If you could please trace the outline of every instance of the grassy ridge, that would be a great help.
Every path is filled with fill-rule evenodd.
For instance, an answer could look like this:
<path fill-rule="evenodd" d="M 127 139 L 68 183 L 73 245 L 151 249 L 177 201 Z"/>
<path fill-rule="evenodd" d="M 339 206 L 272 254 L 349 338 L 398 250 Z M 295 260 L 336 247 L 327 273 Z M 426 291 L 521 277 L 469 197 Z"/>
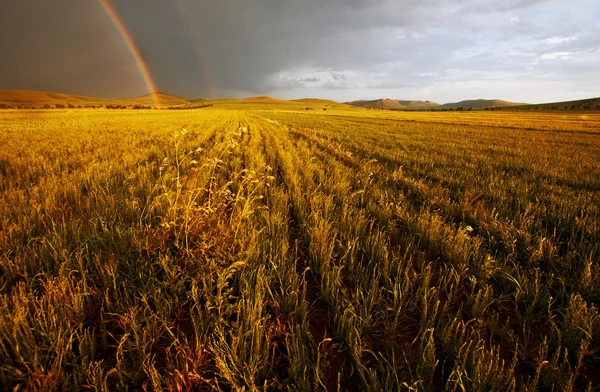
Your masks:
<path fill-rule="evenodd" d="M 42 390 L 122 389 L 325 390 L 582 390 L 600 385 L 599 253 L 600 249 L 600 150 L 598 117 L 528 114 L 518 118 L 499 113 L 401 113 L 338 109 L 311 112 L 257 107 L 242 111 L 233 106 L 229 110 L 110 112 L 2 112 L 0 126 L 0 386 Z"/>
<path fill-rule="evenodd" d="M 159 101 L 158 106 L 175 105 L 187 105 L 191 103 L 188 99 L 170 94 L 164 93 L 148 94 L 135 98 L 100 98 L 61 93 L 26 90 L 0 90 L 0 105 L 13 105 L 17 106 L 21 105 L 37 107 L 48 105 L 53 105 L 60 104 L 65 106 L 70 104 L 75 106 L 102 105 L 132 105 L 136 104 L 140 105 L 156 105 L 155 98 Z"/>

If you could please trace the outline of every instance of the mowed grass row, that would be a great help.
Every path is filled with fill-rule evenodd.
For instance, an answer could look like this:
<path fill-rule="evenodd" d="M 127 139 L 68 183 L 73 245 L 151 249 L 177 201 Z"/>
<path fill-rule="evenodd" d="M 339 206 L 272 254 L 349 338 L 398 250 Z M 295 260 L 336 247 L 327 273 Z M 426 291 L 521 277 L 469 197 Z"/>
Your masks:
<path fill-rule="evenodd" d="M 598 314 L 598 142 L 586 123 L 572 132 L 555 132 L 583 119 L 569 118 L 553 126 L 521 123 L 524 129 L 515 129 L 515 118 L 473 116 L 383 113 L 360 110 L 305 114 L 301 112 L 210 110 L 175 113 L 87 112 L 5 113 L 0 120 L 0 386 L 42 390 L 70 389 L 375 390 L 584 390 L 598 385 L 600 325 Z"/>

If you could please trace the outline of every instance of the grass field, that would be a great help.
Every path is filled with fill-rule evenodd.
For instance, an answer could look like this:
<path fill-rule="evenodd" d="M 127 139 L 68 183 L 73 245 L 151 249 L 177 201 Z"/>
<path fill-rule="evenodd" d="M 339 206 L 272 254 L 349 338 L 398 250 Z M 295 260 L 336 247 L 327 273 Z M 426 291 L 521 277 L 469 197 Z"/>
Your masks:
<path fill-rule="evenodd" d="M 0 119 L 0 389 L 31 390 L 245 390 L 580 391 L 600 387 L 600 114 L 488 113 L 428 113 L 373 111 L 336 106 L 310 111 L 296 110 L 315 102 L 287 105 L 217 103 L 209 109 L 172 112 L 151 110 L 1 111 Z"/>

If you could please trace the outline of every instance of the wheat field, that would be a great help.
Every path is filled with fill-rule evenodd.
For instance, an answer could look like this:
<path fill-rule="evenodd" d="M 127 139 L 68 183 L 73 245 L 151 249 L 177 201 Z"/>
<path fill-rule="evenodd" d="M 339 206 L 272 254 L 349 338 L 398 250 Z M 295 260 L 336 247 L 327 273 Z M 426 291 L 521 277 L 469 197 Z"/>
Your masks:
<path fill-rule="evenodd" d="M 483 112 L 441 113 L 375 111 L 337 107 L 307 111 L 295 106 L 224 105 L 203 109 L 172 112 L 153 110 L 5 110 L 0 113 L 0 390 L 182 390 L 557 391 L 598 390 L 600 384 L 600 114 Z"/>

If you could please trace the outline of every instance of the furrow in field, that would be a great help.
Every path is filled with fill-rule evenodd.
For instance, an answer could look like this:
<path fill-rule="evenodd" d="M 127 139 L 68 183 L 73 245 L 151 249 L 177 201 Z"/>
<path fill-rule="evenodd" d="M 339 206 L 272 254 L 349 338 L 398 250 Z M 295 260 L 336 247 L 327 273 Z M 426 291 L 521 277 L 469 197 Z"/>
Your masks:
<path fill-rule="evenodd" d="M 364 376 L 365 354 L 361 354 L 359 341 L 365 339 L 377 346 L 379 332 L 356 333 L 354 329 L 359 325 L 377 331 L 387 323 L 386 318 L 369 321 L 363 320 L 364 324 L 355 324 L 357 320 L 350 316 L 350 308 L 354 312 L 366 305 L 360 296 L 356 297 L 353 292 L 372 291 L 371 295 L 387 299 L 379 304 L 396 300 L 393 295 L 372 290 L 371 284 L 381 285 L 391 290 L 399 283 L 389 275 L 385 278 L 376 275 L 389 268 L 389 262 L 398 263 L 397 259 L 390 259 L 387 249 L 390 239 L 384 231 L 380 231 L 367 219 L 362 224 L 365 231 L 360 237 L 370 238 L 378 242 L 378 248 L 365 249 L 364 246 L 371 247 L 368 241 L 361 247 L 357 241 L 359 237 L 346 230 L 348 217 L 344 218 L 344 212 L 335 210 L 346 204 L 348 208 L 359 203 L 351 199 L 352 191 L 350 183 L 354 181 L 354 171 L 347 168 L 348 160 L 339 160 L 342 164 L 338 166 L 331 159 L 327 164 L 330 175 L 323 178 L 317 192 L 308 190 L 309 211 L 328 211 L 329 208 L 316 203 L 332 203 L 335 196 L 341 201 L 332 206 L 329 214 L 321 216 L 315 213 L 309 213 L 303 236 L 308 244 L 308 258 L 321 281 L 321 292 L 335 321 L 337 333 L 348 346 L 355 370 Z M 351 251 L 343 256 L 337 248 L 321 248 L 319 244 L 339 242 L 342 248 L 346 244 L 351 245 Z M 321 167 L 325 164 L 325 156 L 315 149 L 319 162 L 310 157 L 311 165 L 305 164 L 307 168 L 315 164 Z M 392 336 L 400 341 L 406 341 L 408 331 L 403 331 L 398 337 L 393 330 L 387 327 Z M 415 309 L 409 312 L 410 306 L 406 305 L 405 316 L 418 318 L 420 312 Z M 332 184 L 332 177 L 337 182 L 345 185 L 332 190 L 325 184 Z M 303 141 L 301 146 L 310 149 L 314 148 L 314 144 Z M 442 280 L 437 273 L 431 284 L 440 284 Z M 331 236 L 327 241 L 319 238 L 326 233 Z M 415 247 L 415 243 L 408 241 L 406 248 Z M 448 303 L 441 306 L 449 309 L 455 306 Z M 344 269 L 337 269 L 336 265 L 345 265 Z M 384 251 L 384 255 L 376 256 L 378 252 Z M 353 223 L 361 226 L 360 219 Z M 454 254 L 454 260 L 459 253 L 458 249 Z M 306 177 L 315 177 L 306 172 Z M 406 253 L 401 256 L 409 257 L 410 253 Z M 417 330 L 412 339 L 419 335 Z M 442 254 L 433 257 L 439 259 Z M 365 316 L 370 311 L 364 310 Z M 404 350 L 410 349 L 404 345 Z M 446 247 L 451 246 L 449 242 Z"/>
<path fill-rule="evenodd" d="M 416 241 L 418 248 L 426 252 L 429 256 L 444 262 L 448 262 L 460 271 L 458 282 L 468 281 L 470 279 L 481 280 L 481 286 L 476 290 L 485 290 L 493 293 L 496 289 L 506 290 L 507 282 L 493 275 L 498 267 L 507 268 L 501 264 L 497 264 L 486 252 L 481 249 L 481 242 L 476 238 L 472 239 L 469 231 L 446 226 L 437 214 L 425 214 L 420 206 L 406 210 L 405 206 L 399 205 L 392 213 L 393 218 L 400 220 L 401 226 L 418 235 L 421 239 Z M 334 146 L 331 140 L 325 141 L 317 141 L 321 143 L 315 143 L 320 152 L 316 152 L 325 163 L 326 159 L 325 152 L 331 153 L 330 158 L 338 159 L 341 165 L 339 170 L 347 170 L 358 167 L 349 163 L 344 148 Z M 479 314 L 475 308 L 469 310 L 469 306 L 476 306 L 476 303 L 472 303 L 468 306 L 461 305 L 455 308 L 453 303 L 469 302 L 467 293 L 463 292 L 450 301 L 443 299 L 441 303 L 447 309 L 464 309 L 466 317 L 463 322 L 467 322 L 473 315 Z M 498 302 L 489 306 L 488 311 L 498 314 L 505 307 Z M 374 204 L 378 210 L 385 200 L 375 197 Z M 502 340 L 499 340 L 488 348 L 493 351 L 502 345 Z M 336 171 L 333 167 L 334 160 L 329 160 L 328 171 Z M 496 288 L 492 289 L 487 280 L 492 278 L 491 282 Z M 486 332 L 486 328 L 478 329 L 478 333 Z M 509 327 L 515 332 L 524 337 L 518 330 Z M 307 141 L 314 135 L 302 138 Z M 434 281 L 440 278 L 434 273 Z M 388 198 L 388 193 L 384 192 L 383 197 Z M 340 176 L 336 175 L 336 181 L 340 181 Z M 404 246 L 411 244 L 404 242 Z M 463 286 L 465 283 L 456 283 Z M 340 156 L 341 151 L 345 156 Z"/>
<path fill-rule="evenodd" d="M 436 182 L 436 175 L 426 174 L 421 170 L 415 171 L 406 168 L 402 161 L 391 160 L 380 154 L 367 151 L 362 145 L 356 145 L 353 141 L 344 139 L 345 148 L 350 151 L 340 158 L 348 163 L 348 153 L 353 153 L 364 161 L 373 157 L 383 164 L 385 173 L 393 172 L 387 181 L 388 185 L 399 189 L 418 208 L 426 208 L 430 211 L 435 211 L 450 223 L 466 225 L 473 229 L 472 234 L 482 237 L 489 252 L 500 257 L 508 257 L 514 262 L 528 264 L 535 255 L 545 238 L 552 237 L 554 242 L 563 243 L 556 249 L 562 257 L 587 258 L 590 253 L 597 253 L 593 246 L 584 254 L 577 256 L 571 249 L 579 246 L 576 238 L 582 236 L 587 237 L 586 233 L 590 223 L 575 220 L 575 225 L 571 224 L 572 229 L 557 234 L 553 229 L 565 213 L 561 211 L 543 211 L 547 218 L 539 221 L 538 229 L 547 232 L 538 236 L 528 236 L 523 217 L 518 215 L 515 221 L 515 209 L 531 214 L 537 213 L 527 206 L 533 203 L 527 201 L 519 206 L 506 203 L 506 196 L 497 195 L 491 198 L 484 189 L 480 192 L 469 189 L 472 185 L 468 184 L 461 185 L 439 177 Z M 335 144 L 330 140 L 322 141 L 327 133 L 311 130 L 307 137 L 320 138 L 319 143 Z M 591 244 L 595 243 L 596 234 L 586 240 Z M 332 153 L 339 155 L 335 148 L 328 148 Z M 421 171 L 421 178 L 413 177 Z M 483 177 L 491 178 L 493 172 Z M 543 203 L 552 204 L 551 200 Z M 538 203 L 539 198 L 532 202 Z M 400 170 L 393 170 L 394 166 Z M 336 136 L 339 141 L 340 135 Z"/>

